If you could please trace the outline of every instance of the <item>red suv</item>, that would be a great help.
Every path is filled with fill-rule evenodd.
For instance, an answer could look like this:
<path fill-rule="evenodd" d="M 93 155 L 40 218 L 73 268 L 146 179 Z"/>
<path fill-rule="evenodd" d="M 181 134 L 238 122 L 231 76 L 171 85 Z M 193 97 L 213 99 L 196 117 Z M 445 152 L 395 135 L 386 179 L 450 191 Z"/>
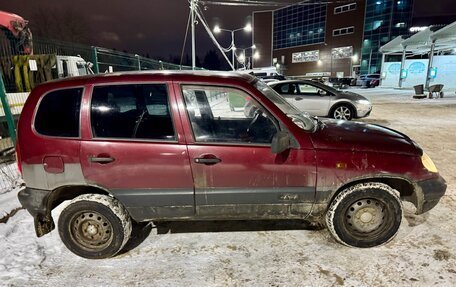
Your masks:
<path fill-rule="evenodd" d="M 58 228 L 62 241 L 75 254 L 88 258 L 103 258 L 112 256 L 119 252 L 130 237 L 132 222 L 183 220 L 296 219 L 324 222 L 337 241 L 349 246 L 370 247 L 389 242 L 397 232 L 402 218 L 401 199 L 414 202 L 418 214 L 428 211 L 436 205 L 445 192 L 446 185 L 430 159 L 417 144 L 405 135 L 385 127 L 345 121 L 328 120 L 323 122 L 300 112 L 265 84 L 252 76 L 232 73 L 192 72 L 166 72 L 130 73 L 92 76 L 54 81 L 34 88 L 25 105 L 18 126 L 18 162 L 27 187 L 18 193 L 20 201 L 34 218 L 37 236 L 43 236 L 55 227 L 50 211 L 64 201 L 71 200 L 60 214 Z M 246 114 L 243 107 L 248 99 L 256 111 Z"/>

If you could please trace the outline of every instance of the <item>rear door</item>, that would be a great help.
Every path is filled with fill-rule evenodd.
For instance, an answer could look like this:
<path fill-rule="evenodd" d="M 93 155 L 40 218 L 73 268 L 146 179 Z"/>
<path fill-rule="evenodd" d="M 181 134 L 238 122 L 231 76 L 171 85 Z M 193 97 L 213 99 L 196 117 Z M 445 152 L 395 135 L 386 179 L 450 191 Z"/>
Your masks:
<path fill-rule="evenodd" d="M 81 144 L 81 161 L 84 176 L 89 184 L 102 187 L 110 192 L 124 204 L 133 218 L 139 221 L 149 219 L 188 217 L 194 215 L 194 204 L 193 181 L 186 146 L 181 135 L 181 123 L 175 112 L 175 99 L 170 86 L 165 83 L 134 83 L 130 84 L 94 86 L 90 104 L 86 109 L 86 134 Z"/>
<path fill-rule="evenodd" d="M 281 154 L 273 154 L 271 150 L 271 139 L 280 128 L 277 120 L 250 95 L 242 90 L 232 87 L 196 85 L 176 85 L 175 90 L 182 88 L 184 110 L 181 114 L 183 119 L 189 119 L 186 129 L 184 124 L 195 188 L 195 201 L 199 218 L 281 218 L 293 216 L 303 218 L 309 213 L 314 201 L 315 189 L 315 159 L 313 150 L 292 149 Z M 245 102 L 244 109 L 230 109 L 230 101 Z"/>

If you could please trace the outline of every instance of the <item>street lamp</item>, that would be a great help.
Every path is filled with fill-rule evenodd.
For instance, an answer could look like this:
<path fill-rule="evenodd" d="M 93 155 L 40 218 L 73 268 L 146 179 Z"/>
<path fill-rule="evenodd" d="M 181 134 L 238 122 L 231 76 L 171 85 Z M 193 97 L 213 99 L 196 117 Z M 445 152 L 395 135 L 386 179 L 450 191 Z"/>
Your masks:
<path fill-rule="evenodd" d="M 241 52 L 237 58 L 239 63 L 243 64 L 244 68 L 250 68 L 250 58 L 257 59 L 261 58 L 257 50 L 255 52 L 256 46 L 255 44 L 250 47 L 244 48 L 236 48 L 242 51 Z M 252 52 L 251 57 L 247 57 L 246 51 L 249 49 L 252 49 Z M 248 60 L 248 67 L 246 67 L 246 60 Z"/>
<path fill-rule="evenodd" d="M 350 57 L 350 77 L 354 77 L 353 68 L 353 64 L 358 62 L 359 58 L 357 54 L 355 54 Z"/>
<path fill-rule="evenodd" d="M 140 56 L 137 54 L 133 55 L 137 58 L 138 70 L 141 71 L 141 67 Z"/>
<path fill-rule="evenodd" d="M 223 31 L 226 32 L 230 32 L 231 34 L 231 47 L 230 49 L 232 53 L 232 60 L 233 70 L 235 70 L 235 53 L 236 49 L 235 42 L 235 32 L 243 30 L 246 32 L 250 32 L 252 31 L 252 27 L 250 23 L 249 23 L 245 26 L 241 28 L 232 30 L 227 29 L 223 29 L 216 25 L 213 30 L 214 33 L 217 34 Z"/>

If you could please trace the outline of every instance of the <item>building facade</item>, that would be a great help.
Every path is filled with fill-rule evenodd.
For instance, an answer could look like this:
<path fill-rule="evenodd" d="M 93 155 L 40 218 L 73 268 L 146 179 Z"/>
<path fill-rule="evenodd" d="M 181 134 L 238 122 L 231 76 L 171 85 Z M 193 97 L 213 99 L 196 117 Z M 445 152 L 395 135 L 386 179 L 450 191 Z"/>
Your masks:
<path fill-rule="evenodd" d="M 364 33 L 362 47 L 361 65 L 360 69 L 362 74 L 375 73 L 380 73 L 382 60 L 382 55 L 379 51 L 379 48 L 398 36 L 408 34 L 412 23 L 413 9 L 413 4 L 414 0 L 366 0 L 366 5 L 364 29 Z"/>
<path fill-rule="evenodd" d="M 261 59 L 255 61 L 254 67 L 262 67 L 276 65 L 285 75 L 300 77 L 312 77 L 319 76 L 346 77 L 361 73 L 380 72 L 381 56 L 379 48 L 396 36 L 402 34 L 410 28 L 412 14 L 413 0 L 355 0 L 351 1 L 335 1 L 331 3 L 324 4 L 314 1 L 306 1 L 290 6 L 271 11 L 253 12 L 253 41 L 262 55 Z"/>

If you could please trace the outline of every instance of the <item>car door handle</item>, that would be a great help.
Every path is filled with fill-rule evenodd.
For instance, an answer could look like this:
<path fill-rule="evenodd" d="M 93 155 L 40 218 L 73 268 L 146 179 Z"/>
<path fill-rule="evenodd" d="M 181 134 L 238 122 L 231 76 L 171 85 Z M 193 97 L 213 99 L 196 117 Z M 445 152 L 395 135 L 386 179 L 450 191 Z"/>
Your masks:
<path fill-rule="evenodd" d="M 90 162 L 98 163 L 103 164 L 111 163 L 111 162 L 115 161 L 115 158 L 109 157 L 96 157 L 90 156 L 89 159 Z"/>
<path fill-rule="evenodd" d="M 208 157 L 210 156 L 203 156 L 205 157 L 196 158 L 195 157 L 194 162 L 198 164 L 213 165 L 221 162 L 222 160 L 214 156 Z"/>
<path fill-rule="evenodd" d="M 295 100 L 298 101 L 303 100 L 303 98 L 301 97 L 295 97 Z"/>

